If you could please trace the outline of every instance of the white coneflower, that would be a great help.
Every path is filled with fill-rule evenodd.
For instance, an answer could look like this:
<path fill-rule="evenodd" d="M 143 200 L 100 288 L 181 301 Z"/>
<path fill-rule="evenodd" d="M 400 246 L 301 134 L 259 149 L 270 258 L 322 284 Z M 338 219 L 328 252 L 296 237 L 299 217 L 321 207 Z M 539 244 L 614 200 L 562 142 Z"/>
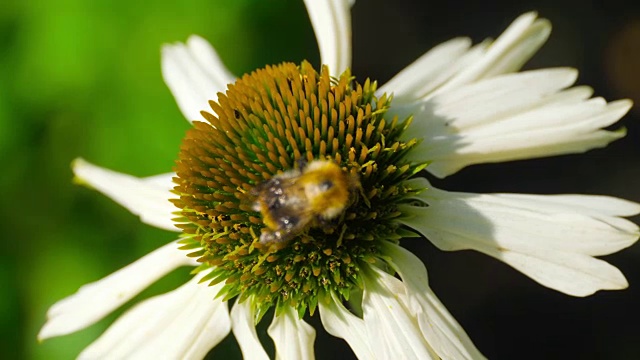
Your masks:
<path fill-rule="evenodd" d="M 73 166 L 77 177 L 139 215 L 143 222 L 182 234 L 178 239 L 52 306 L 40 339 L 67 334 L 95 323 L 177 266 L 196 266 L 193 279 L 174 291 L 142 301 L 122 316 L 80 355 L 84 358 L 202 358 L 232 330 L 246 359 L 268 359 L 255 327 L 271 309 L 275 310 L 268 331 L 280 359 L 312 359 L 315 330 L 302 319 L 318 311 L 326 331 L 347 341 L 358 358 L 475 359 L 483 356 L 429 288 L 426 269 L 419 259 L 400 245 L 399 241 L 422 241 L 421 234 L 443 250 L 473 249 L 502 260 L 543 285 L 574 296 L 585 296 L 601 289 L 624 289 L 628 284 L 619 270 L 594 256 L 610 254 L 633 244 L 639 237 L 638 226 L 620 217 L 640 213 L 639 204 L 604 196 L 568 195 L 479 194 L 450 192 L 433 188 L 419 173 L 424 170 L 442 178 L 468 165 L 580 152 L 607 145 L 625 132 L 602 130 L 620 119 L 632 105 L 628 100 L 607 103 L 586 87 L 571 87 L 577 76 L 575 69 L 561 68 L 516 72 L 548 38 L 551 24 L 531 13 L 518 17 L 498 39 L 472 46 L 468 38 L 457 38 L 433 48 L 379 89 L 374 81 L 356 82 L 350 72 L 350 1 L 305 1 L 318 40 L 323 66 L 285 63 L 259 69 L 236 80 L 206 41 L 193 35 L 185 44 L 167 45 L 163 50 L 163 75 L 185 116 L 194 124 L 183 142 L 175 173 L 142 179 L 103 169 L 78 159 Z M 348 180 L 324 179 L 319 172 L 305 172 L 305 163 L 331 168 Z M 317 194 L 339 185 L 347 190 L 336 204 Z M 293 183 L 309 185 L 316 195 L 287 194 Z M 288 206 L 302 212 L 279 217 L 270 212 Z M 336 211 L 322 209 L 325 203 L 335 207 Z"/>

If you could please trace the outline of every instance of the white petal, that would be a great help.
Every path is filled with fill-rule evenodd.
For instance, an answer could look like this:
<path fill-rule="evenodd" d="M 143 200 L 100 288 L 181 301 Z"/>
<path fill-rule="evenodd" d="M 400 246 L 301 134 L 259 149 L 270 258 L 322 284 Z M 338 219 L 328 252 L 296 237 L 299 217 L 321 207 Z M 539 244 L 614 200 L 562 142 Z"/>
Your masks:
<path fill-rule="evenodd" d="M 173 186 L 171 182 L 171 175 L 164 174 L 143 179 L 96 166 L 78 157 L 73 163 L 73 170 L 77 180 L 94 188 L 112 199 L 133 213 L 139 216 L 142 222 L 162 229 L 180 232 L 171 219 L 175 217 L 172 213 L 179 210 L 168 199 L 177 197 L 169 191 Z"/>
<path fill-rule="evenodd" d="M 622 216 L 632 216 L 640 213 L 640 204 L 626 200 L 608 196 L 594 195 L 564 194 L 566 195 L 540 195 L 518 194 L 498 194 L 497 196 L 515 200 L 520 204 L 527 203 L 529 207 L 542 206 L 549 211 L 552 208 L 567 211 L 571 209 L 577 212 L 595 217 L 599 217 L 599 215 Z"/>
<path fill-rule="evenodd" d="M 176 173 L 167 173 L 163 174 L 160 174 L 147 177 L 144 178 L 145 182 L 161 187 L 167 190 L 167 191 L 171 191 L 175 185 L 173 182 L 173 178 L 176 177 Z"/>
<path fill-rule="evenodd" d="M 176 242 L 171 242 L 112 274 L 96 282 L 84 285 L 74 294 L 58 302 L 51 307 L 47 314 L 48 319 L 38 336 L 40 340 L 56 336 L 64 335 L 77 331 L 95 323 L 132 298 L 144 289 L 177 267 L 197 264 L 193 259 L 186 256 L 186 252 L 178 249 Z"/>
<path fill-rule="evenodd" d="M 332 294 L 332 301 L 328 304 L 319 301 L 319 311 L 322 323 L 326 331 L 332 335 L 344 339 L 349 345 L 358 359 L 372 359 L 376 358 L 372 350 L 371 341 L 368 337 L 367 330 L 363 320 L 350 312 L 344 306 L 334 294 Z"/>
<path fill-rule="evenodd" d="M 244 359 L 266 360 L 270 359 L 261 344 L 256 331 L 255 314 L 251 306 L 251 301 L 248 299 L 241 304 L 236 303 L 233 307 L 231 311 L 232 330 L 242 352 Z"/>
<path fill-rule="evenodd" d="M 398 245 L 384 242 L 383 253 L 391 258 L 390 263 L 401 277 L 406 286 L 407 296 L 423 334 L 436 353 L 443 359 L 484 359 L 483 355 L 479 352 L 463 329 L 451 315 L 428 286 L 428 280 L 425 266 L 415 255 Z"/>
<path fill-rule="evenodd" d="M 319 46 L 322 64 L 327 65 L 331 73 L 336 77 L 351 66 L 351 29 L 350 8 L 354 1 L 342 0 L 304 0 Z"/>
<path fill-rule="evenodd" d="M 584 152 L 591 149 L 602 147 L 624 136 L 624 130 L 608 131 L 602 129 L 618 121 L 631 108 L 631 101 L 625 100 L 609 103 L 599 98 L 587 100 L 593 92 L 589 87 L 580 87 L 563 90 L 575 82 L 578 73 L 572 69 L 547 69 L 513 74 L 546 40 L 550 31 L 550 23 L 544 19 L 536 19 L 536 13 L 528 13 L 521 16 L 490 46 L 477 46 L 469 50 L 465 39 L 454 39 L 435 48 L 404 70 L 380 91 L 395 92 L 394 105 L 389 114 L 401 117 L 415 115 L 410 134 L 423 139 L 419 147 L 412 152 L 413 160 L 431 162 L 427 170 L 439 177 L 445 177 L 469 165 Z"/>
<path fill-rule="evenodd" d="M 640 232 L 634 223 L 607 214 L 614 213 L 633 213 L 640 209 L 637 205 L 611 198 L 573 195 L 565 195 L 549 197 L 539 196 L 502 194 L 486 195 L 442 191 L 431 187 L 417 197 L 430 206 L 426 207 L 406 206 L 401 209 L 409 216 L 400 221 L 419 231 L 441 249 L 446 250 L 473 249 L 502 260 L 545 286 L 576 296 L 585 296 L 604 289 L 621 289 L 627 286 L 626 280 L 618 269 L 603 261 L 592 257 L 613 253 L 631 245 L 638 239 Z M 604 211 L 592 206 L 602 203 L 606 204 Z M 619 212 L 611 208 L 621 204 Z"/>
<path fill-rule="evenodd" d="M 311 326 L 298 317 L 296 312 L 293 308 L 287 307 L 282 313 L 274 317 L 273 321 L 268 329 L 268 333 L 275 343 L 277 360 L 311 360 L 315 359 L 314 351 L 315 331 Z"/>
<path fill-rule="evenodd" d="M 537 15 L 534 11 L 519 16 L 487 49 L 483 56 L 466 68 L 462 70 L 444 85 L 437 89 L 436 93 L 441 93 L 467 83 L 501 74 L 517 71 L 546 41 L 551 31 L 551 25 L 547 19 L 536 19 Z"/>
<path fill-rule="evenodd" d="M 225 91 L 227 85 L 235 81 L 235 76 L 229 72 L 211 45 L 201 37 L 192 34 L 186 44 L 178 43 L 164 45 L 162 49 L 162 74 L 166 84 L 170 89 L 185 117 L 190 121 L 202 119 L 200 111 L 210 109 L 208 101 L 217 99 L 217 93 Z"/>
<path fill-rule="evenodd" d="M 206 274 L 200 273 L 187 283 L 174 291 L 151 298 L 139 304 L 120 317 L 102 336 L 83 351 L 80 356 L 81 359 L 201 359 L 230 332 L 230 321 L 226 302 L 214 299 L 222 285 L 208 286 L 197 282 Z"/>
<path fill-rule="evenodd" d="M 433 115 L 439 117 L 448 119 L 448 126 L 459 130 L 467 130 L 490 122 L 497 118 L 503 118 L 526 111 L 550 100 L 547 96 L 555 93 L 573 84 L 577 78 L 577 70 L 568 68 L 555 68 L 529 71 L 498 76 L 454 89 L 436 96 L 430 102 L 434 108 Z"/>
<path fill-rule="evenodd" d="M 404 69 L 381 87 L 378 91 L 378 95 L 385 93 L 394 93 L 394 104 L 408 100 L 413 100 L 422 98 L 431 92 L 452 76 L 453 72 L 456 68 L 455 64 L 462 60 L 463 55 L 468 51 L 471 45 L 471 40 L 467 38 L 456 38 L 441 44 L 430 50 Z"/>
<path fill-rule="evenodd" d="M 626 131 L 622 129 L 617 131 L 596 130 L 591 132 L 578 131 L 576 126 L 555 131 L 551 129 L 545 129 L 529 133 L 525 132 L 489 139 L 470 139 L 466 145 L 462 143 L 463 148 L 459 150 L 451 150 L 457 146 L 453 143 L 448 149 L 441 148 L 441 154 L 447 153 L 447 150 L 451 151 L 451 156 L 440 156 L 426 157 L 433 160 L 432 165 L 427 171 L 438 177 L 443 178 L 452 174 L 469 165 L 484 163 L 492 163 L 578 153 L 582 153 L 597 148 L 602 148 L 626 135 Z"/>
<path fill-rule="evenodd" d="M 403 283 L 392 276 L 374 267 L 370 267 L 364 279 L 363 318 L 373 352 L 378 359 L 395 359 L 401 354 L 402 358 L 409 359 L 439 359 L 424 337 L 417 321 L 408 307 L 408 302 L 405 295 L 407 291 Z"/>
<path fill-rule="evenodd" d="M 611 132 L 602 129 L 616 122 L 631 108 L 631 101 L 625 100 L 608 103 L 599 98 L 587 100 L 592 90 L 586 87 L 579 87 L 561 91 L 574 82 L 576 77 L 576 70 L 560 68 L 525 72 L 500 76 L 470 84 L 436 96 L 411 108 L 406 106 L 402 111 L 415 113 L 416 118 L 412 127 L 412 137 L 419 133 L 424 139 L 419 148 L 412 152 L 412 156 L 433 161 L 427 170 L 439 177 L 444 177 L 472 164 L 506 161 L 582 152 L 595 148 L 605 146 L 610 142 L 624 136 L 624 131 Z"/>
<path fill-rule="evenodd" d="M 403 70 L 380 89 L 378 93 L 394 93 L 394 105 L 421 99 L 425 100 L 435 95 L 449 91 L 463 85 L 482 79 L 518 70 L 544 43 L 549 36 L 551 25 L 546 19 L 536 19 L 536 14 L 532 12 L 523 15 L 516 19 L 494 43 L 488 40 L 470 49 L 470 40 L 466 38 L 457 38 L 436 46 Z"/>
<path fill-rule="evenodd" d="M 422 156 L 435 156 L 439 153 L 452 153 L 465 144 L 464 137 L 467 132 L 481 131 L 496 123 L 502 124 L 518 114 L 525 114 L 533 110 L 548 107 L 552 109 L 559 105 L 575 105 L 590 97 L 593 91 L 587 87 L 578 87 L 558 93 L 576 80 L 577 73 L 574 69 L 559 68 L 530 71 L 499 76 L 462 87 L 439 95 L 429 100 L 405 105 L 392 109 L 399 117 L 404 118 L 414 114 L 416 119 L 412 125 L 412 135 L 419 134 L 425 139 L 422 151 L 430 153 Z"/>

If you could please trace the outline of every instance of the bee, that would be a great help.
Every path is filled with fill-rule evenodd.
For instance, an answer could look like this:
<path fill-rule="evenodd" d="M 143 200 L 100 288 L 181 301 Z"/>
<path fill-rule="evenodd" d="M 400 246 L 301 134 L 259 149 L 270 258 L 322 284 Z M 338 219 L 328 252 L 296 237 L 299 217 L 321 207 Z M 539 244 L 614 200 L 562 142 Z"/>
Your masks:
<path fill-rule="evenodd" d="M 359 180 L 356 176 L 343 170 L 339 165 L 332 161 L 324 160 L 315 160 L 306 164 L 301 163 L 298 169 L 292 169 L 274 177 L 255 187 L 252 192 L 256 199 L 253 205 L 254 210 L 261 213 L 265 227 L 260 235 L 260 243 L 264 245 L 278 245 L 285 244 L 294 237 L 310 227 L 320 226 L 342 214 L 353 200 L 355 191 L 359 186 Z"/>

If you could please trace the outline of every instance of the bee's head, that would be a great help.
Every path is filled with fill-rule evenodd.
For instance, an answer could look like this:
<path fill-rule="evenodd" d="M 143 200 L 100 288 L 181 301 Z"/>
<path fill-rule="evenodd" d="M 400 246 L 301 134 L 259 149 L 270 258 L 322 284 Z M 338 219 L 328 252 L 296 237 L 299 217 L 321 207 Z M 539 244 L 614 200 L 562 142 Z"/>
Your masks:
<path fill-rule="evenodd" d="M 309 203 L 310 208 L 318 215 L 323 218 L 330 219 L 337 216 L 349 205 L 352 193 L 351 188 L 350 174 L 343 170 L 339 165 L 332 161 L 321 160 L 317 160 L 308 164 L 304 169 L 303 175 L 304 181 L 304 190 Z"/>

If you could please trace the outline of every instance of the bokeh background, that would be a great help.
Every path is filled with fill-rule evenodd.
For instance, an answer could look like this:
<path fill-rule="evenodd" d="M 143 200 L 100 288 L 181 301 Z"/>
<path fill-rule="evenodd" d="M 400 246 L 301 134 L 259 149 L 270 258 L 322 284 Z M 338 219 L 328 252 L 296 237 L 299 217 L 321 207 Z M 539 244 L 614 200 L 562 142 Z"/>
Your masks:
<path fill-rule="evenodd" d="M 99 279 L 174 238 L 174 234 L 148 227 L 110 200 L 93 191 L 71 183 L 70 161 L 79 156 L 106 167 L 140 176 L 170 171 L 181 139 L 188 127 L 160 76 L 160 45 L 167 42 L 183 41 L 194 32 L 212 41 L 226 65 L 238 75 L 269 63 L 308 59 L 318 65 L 319 55 L 307 15 L 300 1 L 201 0 L 143 2 L 108 0 L 11 0 L 0 2 L 0 124 L 1 194 L 0 211 L 3 240 L 0 244 L 0 359 L 70 359 L 100 334 L 126 307 L 90 328 L 71 335 L 38 343 L 35 336 L 44 321 L 47 308 L 85 283 Z M 630 96 L 640 105 L 640 9 L 633 1 L 522 1 L 477 2 L 468 0 L 446 2 L 360 0 L 353 9 L 354 75 L 385 81 L 431 47 L 454 36 L 467 35 L 477 41 L 498 35 L 519 13 L 535 9 L 555 25 L 550 41 L 525 68 L 569 66 L 582 70 L 578 83 L 591 85 L 608 100 Z M 625 273 L 631 285 L 627 291 L 602 292 L 587 298 L 573 298 L 542 287 L 505 265 L 475 252 L 442 253 L 423 240 L 411 246 L 426 262 L 434 289 L 485 355 L 494 359 L 632 359 L 640 357 L 640 245 L 606 258 Z M 640 110 L 636 107 L 620 123 L 628 129 L 628 136 L 605 149 L 579 155 L 470 167 L 436 185 L 448 189 L 481 192 L 581 193 L 610 194 L 640 202 Z M 348 346 L 318 329 L 318 359 L 351 356 Z M 185 280 L 188 271 L 182 268 L 141 294 L 136 300 L 168 290 Z M 218 358 L 241 358 L 231 335 L 210 356 Z"/>

